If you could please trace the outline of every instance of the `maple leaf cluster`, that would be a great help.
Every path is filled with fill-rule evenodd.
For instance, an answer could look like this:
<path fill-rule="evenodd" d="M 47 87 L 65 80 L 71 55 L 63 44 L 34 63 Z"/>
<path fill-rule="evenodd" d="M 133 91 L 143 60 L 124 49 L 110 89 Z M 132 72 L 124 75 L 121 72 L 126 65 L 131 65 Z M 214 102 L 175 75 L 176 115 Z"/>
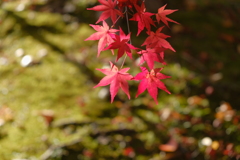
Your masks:
<path fill-rule="evenodd" d="M 99 40 L 97 56 L 99 57 L 101 52 L 107 50 L 111 50 L 114 55 L 114 50 L 117 50 L 117 55 L 116 62 L 125 55 L 120 69 L 110 61 L 110 69 L 97 69 L 106 75 L 95 87 L 110 85 L 111 103 L 113 100 L 120 88 L 126 93 L 129 99 L 130 99 L 128 80 L 140 81 L 136 97 L 147 89 L 147 90 L 156 103 L 158 103 L 157 99 L 158 89 L 164 90 L 165 92 L 170 93 L 164 84 L 161 79 L 171 78 L 159 72 L 164 68 L 154 68 L 154 62 L 162 63 L 163 65 L 167 65 L 164 61 L 164 51 L 168 49 L 175 51 L 167 40 L 170 36 L 161 33 L 164 26 L 157 28 L 156 32 L 151 31 L 152 27 L 158 27 L 162 21 L 169 28 L 168 22 L 179 23 L 165 16 L 178 10 L 173 10 L 165 9 L 166 5 L 159 8 L 157 13 L 151 13 L 146 11 L 144 0 L 98 0 L 100 4 L 87 10 L 101 11 L 102 12 L 96 23 L 97 24 L 101 22 L 101 25 L 94 25 L 90 24 L 91 27 L 97 31 L 85 40 Z M 127 21 L 136 21 L 138 27 L 137 36 L 145 30 L 148 36 L 141 46 L 145 46 L 145 49 L 135 47 L 131 42 L 131 34 L 129 24 L 127 22 L 128 32 L 127 36 L 121 28 L 117 29 L 113 28 L 118 20 L 125 17 L 126 17 Z M 142 72 L 138 73 L 135 77 L 126 72 L 131 68 L 122 68 L 125 62 L 126 57 L 132 58 L 132 50 L 135 50 L 140 59 L 139 65 Z M 110 18 L 112 23 L 111 27 L 104 21 Z M 148 65 L 149 71 L 144 65 Z M 132 14 L 131 18 L 127 17 Z"/>

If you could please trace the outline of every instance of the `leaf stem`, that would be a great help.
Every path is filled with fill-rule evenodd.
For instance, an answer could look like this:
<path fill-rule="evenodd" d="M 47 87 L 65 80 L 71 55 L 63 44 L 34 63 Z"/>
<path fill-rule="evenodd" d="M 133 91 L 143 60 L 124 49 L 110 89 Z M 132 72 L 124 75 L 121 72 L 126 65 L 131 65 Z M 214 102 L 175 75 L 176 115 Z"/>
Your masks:
<path fill-rule="evenodd" d="M 117 22 L 120 18 L 121 17 L 123 16 L 118 16 L 118 17 L 113 23 L 111 27 L 112 29 L 114 27 Z M 127 13 L 126 12 L 125 10 L 123 14 Z"/>
<path fill-rule="evenodd" d="M 128 11 L 127 7 L 125 7 L 126 19 L 127 23 L 128 35 L 130 32 L 129 19 L 127 9 Z M 126 54 L 121 65 L 121 70 L 126 60 L 127 56 Z M 130 36 L 129 43 L 132 44 L 131 38 Z"/>

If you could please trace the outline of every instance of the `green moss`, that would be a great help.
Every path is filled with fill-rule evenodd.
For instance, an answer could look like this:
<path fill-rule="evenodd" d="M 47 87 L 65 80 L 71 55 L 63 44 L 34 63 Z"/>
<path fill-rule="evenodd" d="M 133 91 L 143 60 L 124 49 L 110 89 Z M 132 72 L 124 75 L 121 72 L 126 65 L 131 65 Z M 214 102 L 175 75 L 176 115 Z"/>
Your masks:
<path fill-rule="evenodd" d="M 0 140 L 1 149 L 0 154 L 1 160 L 16 158 L 36 158 L 45 152 L 49 144 L 63 144 L 79 138 L 79 134 L 72 134 L 68 135 L 56 128 L 49 129 L 44 119 L 41 115 L 42 111 L 47 109 L 53 111 L 55 120 L 63 119 L 82 120 L 84 116 L 80 109 L 79 99 L 84 99 L 86 107 L 91 104 L 96 98 L 96 92 L 91 92 L 92 84 L 86 85 L 88 82 L 88 77 L 82 73 L 80 68 L 65 57 L 68 54 L 75 55 L 81 55 L 80 48 L 87 45 L 83 41 L 92 31 L 86 25 L 78 26 L 63 23 L 62 18 L 59 14 L 34 12 L 30 11 L 16 13 L 9 10 L 9 14 L 6 14 L 1 32 L 2 36 L 8 32 L 7 36 L 1 39 L 2 55 L 8 62 L 0 67 L 0 107 L 5 106 L 9 108 L 13 111 L 13 121 L 5 123 L 0 129 L 0 132 L 7 135 Z M 25 67 L 20 66 L 23 55 L 30 55 L 33 59 L 32 65 Z M 15 54 L 16 50 L 21 48 L 24 54 L 18 58 Z M 42 56 L 40 52 L 45 52 L 46 56 Z M 20 19 L 24 23 L 17 23 Z M 85 133 L 82 129 L 80 133 Z M 35 18 L 28 18 L 32 16 Z"/>

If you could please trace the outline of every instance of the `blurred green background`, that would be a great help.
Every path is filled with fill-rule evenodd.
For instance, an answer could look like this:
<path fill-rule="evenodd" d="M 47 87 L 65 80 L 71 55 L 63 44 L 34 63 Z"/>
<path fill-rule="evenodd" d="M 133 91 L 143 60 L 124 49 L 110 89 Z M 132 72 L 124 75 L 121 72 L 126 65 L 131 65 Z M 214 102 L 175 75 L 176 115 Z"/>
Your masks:
<path fill-rule="evenodd" d="M 147 11 L 156 13 L 158 8 L 168 3 L 166 9 L 177 9 L 179 10 L 168 17 L 180 23 L 180 25 L 170 24 L 170 29 L 165 26 L 164 33 L 171 36 L 168 40 L 177 52 L 166 51 L 165 60 L 169 65 L 164 66 L 163 73 L 173 77 L 163 81 L 172 93 L 171 96 L 159 90 L 159 105 L 155 104 L 152 98 L 145 92 L 138 98 L 129 100 L 121 91 L 116 97 L 114 103 L 110 103 L 108 87 L 93 88 L 104 75 L 94 69 L 108 65 L 108 61 L 116 59 L 105 51 L 97 60 L 97 41 L 83 41 L 95 31 L 88 25 L 96 23 L 98 14 L 94 11 L 85 10 L 98 4 L 96 0 L 2 0 L 0 4 L 0 160 L 110 160 L 117 159 L 126 160 L 130 159 L 143 160 L 219 160 L 240 159 L 240 68 L 240 0 L 234 0 L 171 0 L 146 0 Z M 138 83 L 130 82 L 131 97 L 135 96 Z M 133 44 L 140 45 L 147 36 L 143 35 L 138 38 L 133 38 Z M 136 34 L 136 23 L 131 21 L 131 31 Z M 129 72 L 134 75 L 140 71 L 136 69 Z M 127 61 L 128 66 L 134 65 L 131 61 Z M 125 27 L 124 19 L 119 24 Z"/>

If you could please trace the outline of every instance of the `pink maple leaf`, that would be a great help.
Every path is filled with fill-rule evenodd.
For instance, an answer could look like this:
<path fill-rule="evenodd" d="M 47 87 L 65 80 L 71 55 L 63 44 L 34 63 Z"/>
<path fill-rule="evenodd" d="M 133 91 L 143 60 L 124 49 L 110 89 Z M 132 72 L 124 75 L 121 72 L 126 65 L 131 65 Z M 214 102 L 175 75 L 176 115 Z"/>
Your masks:
<path fill-rule="evenodd" d="M 87 10 L 102 11 L 103 11 L 101 15 L 96 23 L 96 24 L 110 17 L 111 17 L 112 22 L 115 22 L 117 18 L 117 15 L 121 16 L 123 15 L 122 12 L 116 9 L 117 1 L 118 0 L 97 0 L 103 5 L 98 5 L 92 8 L 87 8 Z"/>
<path fill-rule="evenodd" d="M 140 65 L 144 63 L 145 62 L 147 63 L 150 69 L 153 69 L 154 65 L 154 61 L 159 62 L 165 65 L 166 64 L 163 59 L 164 59 L 164 52 L 162 52 L 166 49 L 162 48 L 156 48 L 150 49 L 152 48 L 148 48 L 145 50 L 143 50 L 137 53 L 142 55 L 140 61 Z"/>
<path fill-rule="evenodd" d="M 142 72 L 137 74 L 133 79 L 134 80 L 139 80 L 141 81 L 138 87 L 138 91 L 137 92 L 136 97 L 138 97 L 138 95 L 142 93 L 147 89 L 149 93 L 156 103 L 158 104 L 157 98 L 158 92 L 158 88 L 163 90 L 169 94 L 171 94 L 167 89 L 164 84 L 164 83 L 159 80 L 162 79 L 170 78 L 170 76 L 167 76 L 161 73 L 158 72 L 164 68 L 159 68 L 153 69 L 149 72 L 145 67 L 141 67 Z"/>
<path fill-rule="evenodd" d="M 94 88 L 101 86 L 105 86 L 110 84 L 111 104 L 113 102 L 114 98 L 115 97 L 117 93 L 120 88 L 126 93 L 129 99 L 130 99 L 129 88 L 127 81 L 128 80 L 130 80 L 134 77 L 128 73 L 125 73 L 131 68 L 124 68 L 119 71 L 117 67 L 111 62 L 110 63 L 111 68 L 109 69 L 97 69 L 106 75 Z"/>
<path fill-rule="evenodd" d="M 167 4 L 162 7 L 158 9 L 158 13 L 156 15 L 157 22 L 160 23 L 161 20 L 165 25 L 169 27 L 168 22 L 169 21 L 174 23 L 179 24 L 179 23 L 165 16 L 168 15 L 178 10 L 170 10 L 168 9 L 164 10 Z"/>
<path fill-rule="evenodd" d="M 130 20 L 137 21 L 138 23 L 138 31 L 137 36 L 139 35 L 142 30 L 144 30 L 145 27 L 149 32 L 151 28 L 151 25 L 155 26 L 154 22 L 153 21 L 150 17 L 155 14 L 148 12 L 144 11 L 146 10 L 144 3 L 142 3 L 141 7 L 140 7 L 136 5 L 135 7 L 137 11 Z"/>
<path fill-rule="evenodd" d="M 162 33 L 160 33 L 163 28 L 164 27 L 159 27 L 161 28 L 157 29 L 155 33 L 153 31 L 147 32 L 149 35 L 146 39 L 142 45 L 142 46 L 145 45 L 148 47 L 146 48 L 164 48 L 169 49 L 175 52 L 175 51 L 168 41 L 164 40 L 169 37 L 171 37 Z"/>
<path fill-rule="evenodd" d="M 114 41 L 111 36 L 113 33 L 119 31 L 115 29 L 109 29 L 109 27 L 105 21 L 103 21 L 103 26 L 97 25 L 89 25 L 94 28 L 97 32 L 92 34 L 91 36 L 86 39 L 85 40 L 85 41 L 90 40 L 99 40 L 98 45 L 98 52 L 97 56 L 99 56 L 101 51 L 103 51 L 106 45 L 107 45 L 113 42 Z"/>
<path fill-rule="evenodd" d="M 105 50 L 110 49 L 118 49 L 118 53 L 117 57 L 116 61 L 117 60 L 122 57 L 125 52 L 126 52 L 126 53 L 132 60 L 132 56 L 131 49 L 139 49 L 135 47 L 129 43 L 128 43 L 130 40 L 130 33 L 127 35 L 126 36 L 120 27 L 120 35 L 113 35 L 113 38 L 114 42 L 113 42 L 106 48 L 105 49 Z"/>

